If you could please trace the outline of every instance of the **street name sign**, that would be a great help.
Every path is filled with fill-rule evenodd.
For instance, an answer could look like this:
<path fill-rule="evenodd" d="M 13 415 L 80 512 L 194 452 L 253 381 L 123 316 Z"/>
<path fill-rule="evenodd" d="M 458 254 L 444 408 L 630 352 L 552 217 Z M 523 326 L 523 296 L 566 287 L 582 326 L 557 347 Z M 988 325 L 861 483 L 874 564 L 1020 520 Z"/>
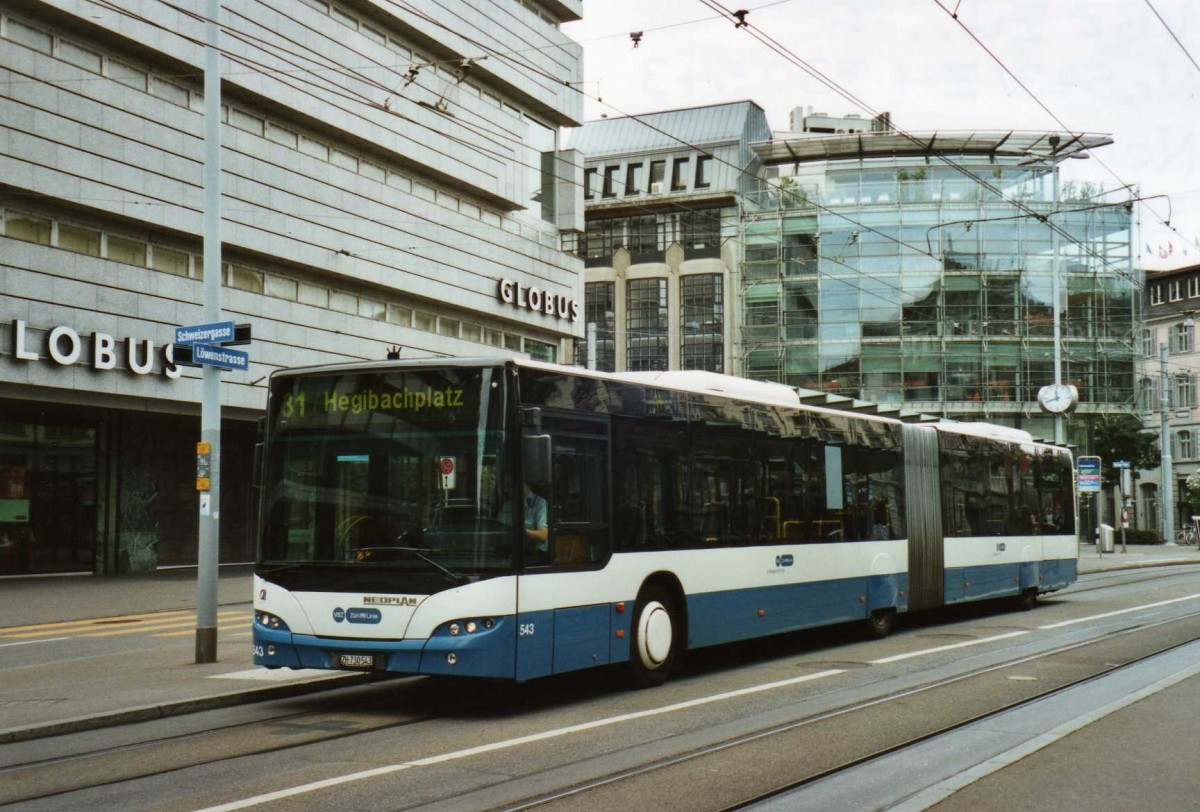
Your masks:
<path fill-rule="evenodd" d="M 1095 493 L 1101 491 L 1101 458 L 1097 456 L 1081 456 L 1076 459 L 1077 469 L 1077 488 L 1080 493 Z"/>
<path fill-rule="evenodd" d="M 233 341 L 235 337 L 235 323 L 230 321 L 179 327 L 175 328 L 175 339 L 174 343 L 183 345 L 192 344 L 220 344 Z"/>
<path fill-rule="evenodd" d="M 220 367 L 226 369 L 244 371 L 249 368 L 249 353 L 238 350 L 204 344 L 191 344 L 193 362 L 199 364 Z"/>

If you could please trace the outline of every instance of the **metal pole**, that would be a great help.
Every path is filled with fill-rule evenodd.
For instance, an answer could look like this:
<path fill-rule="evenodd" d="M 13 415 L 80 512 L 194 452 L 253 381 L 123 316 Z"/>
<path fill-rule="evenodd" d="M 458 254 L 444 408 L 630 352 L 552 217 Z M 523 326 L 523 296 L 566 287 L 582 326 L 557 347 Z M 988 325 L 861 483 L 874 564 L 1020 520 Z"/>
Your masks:
<path fill-rule="evenodd" d="M 1160 343 L 1160 378 L 1161 382 L 1160 403 L 1161 420 L 1160 425 L 1161 468 L 1160 501 L 1162 508 L 1162 524 L 1166 545 L 1175 546 L 1173 486 L 1172 456 L 1169 429 L 1169 402 L 1168 343 Z"/>
<path fill-rule="evenodd" d="M 1060 245 L 1059 231 L 1051 224 L 1052 277 L 1053 358 L 1054 368 L 1054 384 L 1062 385 L 1062 344 L 1061 323 L 1062 313 L 1060 283 L 1060 263 L 1059 259 Z M 1057 161 L 1053 166 L 1053 208 L 1050 216 L 1054 215 L 1060 207 L 1060 188 L 1059 167 Z M 1054 417 L 1054 429 L 1055 443 L 1061 446 L 1065 444 L 1065 431 L 1064 416 L 1060 413 Z"/>
<path fill-rule="evenodd" d="M 199 523 L 197 622 L 195 645 L 195 662 L 199 664 L 217 662 L 217 624 L 221 437 L 220 369 L 206 364 L 202 370 L 201 440 L 211 445 L 210 492 L 200 492 Z M 205 137 L 204 187 L 205 197 L 203 249 L 203 298 L 205 320 L 210 323 L 221 321 L 221 234 L 220 94 L 219 31 L 220 0 L 206 0 L 205 103 L 204 133 Z"/>

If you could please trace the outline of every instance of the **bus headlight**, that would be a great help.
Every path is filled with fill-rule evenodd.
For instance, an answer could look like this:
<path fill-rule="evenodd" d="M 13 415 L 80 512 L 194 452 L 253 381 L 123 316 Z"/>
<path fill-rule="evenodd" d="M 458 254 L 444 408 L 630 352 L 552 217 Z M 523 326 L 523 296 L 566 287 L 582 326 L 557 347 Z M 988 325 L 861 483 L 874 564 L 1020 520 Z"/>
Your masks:
<path fill-rule="evenodd" d="M 255 623 L 269 629 L 286 631 L 288 628 L 287 624 L 279 617 L 264 611 L 255 611 L 254 617 Z"/>
<path fill-rule="evenodd" d="M 460 627 L 458 623 L 451 623 L 448 630 L 451 636 L 456 636 L 460 634 Z"/>
<path fill-rule="evenodd" d="M 465 628 L 467 633 L 471 634 L 475 633 L 477 629 L 477 625 L 474 620 L 470 620 L 465 623 Z"/>

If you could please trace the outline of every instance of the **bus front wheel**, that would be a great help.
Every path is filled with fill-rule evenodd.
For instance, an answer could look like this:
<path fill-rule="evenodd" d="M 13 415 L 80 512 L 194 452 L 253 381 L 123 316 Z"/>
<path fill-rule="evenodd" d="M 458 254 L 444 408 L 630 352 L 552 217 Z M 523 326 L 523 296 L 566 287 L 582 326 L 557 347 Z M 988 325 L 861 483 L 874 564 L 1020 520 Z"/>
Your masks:
<path fill-rule="evenodd" d="M 667 678 L 676 658 L 678 625 L 674 607 L 674 602 L 666 590 L 656 586 L 649 586 L 639 595 L 632 635 L 630 661 L 631 676 L 636 687 L 643 688 L 661 685 Z"/>
<path fill-rule="evenodd" d="M 895 615 L 895 610 L 892 608 L 879 608 L 870 613 L 867 623 L 868 630 L 871 636 L 877 638 L 887 637 L 893 630 Z"/>

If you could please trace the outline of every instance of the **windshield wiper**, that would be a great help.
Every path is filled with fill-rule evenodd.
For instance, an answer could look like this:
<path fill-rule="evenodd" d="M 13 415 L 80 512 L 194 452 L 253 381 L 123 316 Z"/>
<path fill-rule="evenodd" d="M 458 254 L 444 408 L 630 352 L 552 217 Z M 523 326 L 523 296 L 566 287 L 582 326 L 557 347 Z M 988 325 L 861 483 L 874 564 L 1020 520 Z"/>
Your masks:
<path fill-rule="evenodd" d="M 432 548 L 426 547 L 394 546 L 387 547 L 376 547 L 371 549 L 380 549 L 391 550 L 410 553 L 440 570 L 451 579 L 460 583 L 470 579 L 465 575 L 455 571 L 428 555 L 427 553 L 435 552 Z"/>

